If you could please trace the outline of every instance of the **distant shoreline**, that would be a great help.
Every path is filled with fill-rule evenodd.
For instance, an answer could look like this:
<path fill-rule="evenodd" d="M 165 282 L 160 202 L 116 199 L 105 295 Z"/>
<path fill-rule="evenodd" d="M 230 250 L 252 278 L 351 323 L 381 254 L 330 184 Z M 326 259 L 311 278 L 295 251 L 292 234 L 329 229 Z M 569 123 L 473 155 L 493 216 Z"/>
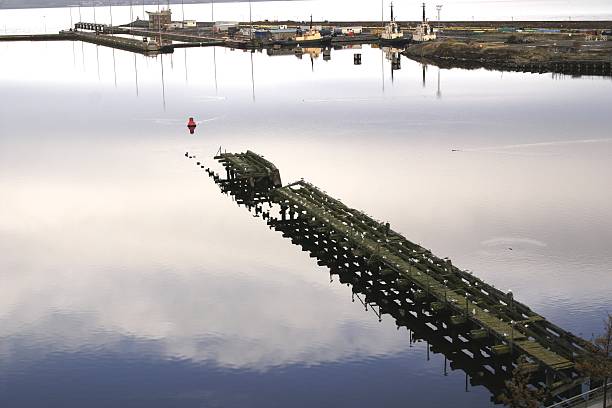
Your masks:
<path fill-rule="evenodd" d="M 78 7 L 92 7 L 93 4 L 97 7 L 108 7 L 110 2 L 99 0 L 94 1 L 88 0 L 43 0 L 33 1 L 28 4 L 23 4 L 23 0 L 0 0 L 0 10 L 40 9 L 55 8 Z M 212 3 L 212 0 L 184 0 L 184 4 L 192 5 L 193 4 L 207 4 Z M 112 0 L 112 6 L 130 6 L 130 0 Z M 249 0 L 214 0 L 215 3 L 234 3 L 247 1 Z M 298 1 L 296 0 L 250 0 L 254 2 L 287 1 Z M 157 2 L 152 0 L 147 0 L 144 5 L 151 6 L 157 6 Z M 170 0 L 170 5 L 180 5 L 182 0 Z M 143 5 L 137 0 L 132 0 L 133 5 Z M 168 4 L 167 0 L 164 0 L 159 3 Z"/>

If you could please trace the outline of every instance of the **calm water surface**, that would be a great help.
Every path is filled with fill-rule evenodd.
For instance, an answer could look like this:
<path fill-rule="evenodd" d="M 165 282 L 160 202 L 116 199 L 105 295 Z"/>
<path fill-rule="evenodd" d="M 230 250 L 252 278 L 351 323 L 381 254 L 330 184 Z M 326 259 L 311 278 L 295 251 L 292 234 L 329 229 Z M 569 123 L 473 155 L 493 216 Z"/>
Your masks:
<path fill-rule="evenodd" d="M 611 310 L 612 267 L 612 116 L 612 80 L 427 68 L 405 58 L 391 77 L 391 63 L 379 49 L 334 50 L 330 59 L 245 53 L 218 48 L 181 50 L 170 56 L 150 58 L 80 43 L 0 44 L 0 353 L 0 405 L 8 407 L 275 407 L 296 406 L 475 407 L 491 407 L 489 391 L 480 386 L 465 387 L 465 374 L 457 369 L 444 376 L 444 356 L 433 353 L 427 361 L 426 343 L 410 344 L 408 334 L 386 315 L 381 320 L 359 302 L 351 303 L 351 288 L 330 280 L 329 271 L 220 192 L 213 182 L 183 154 L 189 151 L 208 163 L 219 147 L 232 151 L 255 150 L 277 164 L 286 183 L 303 177 L 350 205 L 391 223 L 394 229 L 504 290 L 512 289 L 516 298 L 565 328 L 588 338 L 599 330 L 604 313 Z M 201 122 L 195 135 L 189 135 L 184 125 L 189 115 Z M 363 66 L 352 65 L 355 52 L 363 53 Z"/>

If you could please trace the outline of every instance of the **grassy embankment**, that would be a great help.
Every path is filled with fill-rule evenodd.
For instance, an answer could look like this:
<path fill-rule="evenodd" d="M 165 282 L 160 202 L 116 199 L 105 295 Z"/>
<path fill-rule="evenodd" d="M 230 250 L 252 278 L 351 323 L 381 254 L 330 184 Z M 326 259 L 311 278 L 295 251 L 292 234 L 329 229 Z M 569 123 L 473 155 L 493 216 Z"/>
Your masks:
<path fill-rule="evenodd" d="M 493 69 L 552 71 L 560 71 L 562 65 L 577 65 L 579 70 L 584 65 L 590 69 L 601 70 L 603 75 L 609 75 L 609 65 L 612 60 L 612 41 L 603 41 L 595 42 L 578 40 L 520 37 L 514 37 L 507 41 L 477 41 L 466 39 L 448 38 L 433 42 L 410 45 L 405 52 L 405 56 L 424 62 L 446 67 L 476 68 L 481 67 Z"/>

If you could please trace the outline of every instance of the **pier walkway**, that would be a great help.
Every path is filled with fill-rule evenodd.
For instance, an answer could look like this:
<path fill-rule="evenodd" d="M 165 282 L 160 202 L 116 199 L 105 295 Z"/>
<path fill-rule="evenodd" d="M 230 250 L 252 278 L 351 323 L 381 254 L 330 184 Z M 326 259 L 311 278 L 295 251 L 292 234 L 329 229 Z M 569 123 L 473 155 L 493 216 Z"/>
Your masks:
<path fill-rule="evenodd" d="M 573 395 L 585 379 L 576 369 L 576 360 L 587 353 L 587 342 L 550 322 L 527 306 L 515 300 L 512 293 L 504 293 L 469 273 L 458 268 L 447 258 L 439 258 L 429 250 L 412 242 L 386 225 L 328 195 L 312 184 L 302 181 L 282 186 L 278 169 L 269 161 L 252 152 L 242 154 L 223 153 L 214 158 L 223 164 L 227 177 L 223 179 L 209 168 L 205 168 L 224 191 L 235 195 L 237 203 L 246 205 L 267 220 L 268 224 L 318 259 L 318 263 L 329 267 L 331 272 L 340 275 L 343 281 L 353 284 L 354 292 L 365 293 L 367 299 L 376 299 L 380 314 L 392 314 L 399 323 L 414 318 L 425 321 L 434 338 L 427 339 L 443 350 L 452 348 L 455 358 L 458 350 L 463 358 L 479 365 L 475 380 L 484 380 L 488 374 L 510 376 L 519 356 L 527 356 L 535 383 L 544 386 L 552 396 Z M 263 203 L 273 204 L 278 214 L 267 208 Z M 500 382 L 491 379 L 488 383 L 500 386 Z"/>
<path fill-rule="evenodd" d="M 123 50 L 145 54 L 157 54 L 163 52 L 172 52 L 169 50 L 165 50 L 164 47 L 153 41 L 151 42 L 147 42 L 137 39 L 122 37 L 115 35 L 103 34 L 99 32 L 93 33 L 81 31 L 73 31 L 68 33 L 73 36 L 73 40 L 78 40 L 95 44 Z"/>
<path fill-rule="evenodd" d="M 0 36 L 0 42 L 21 42 L 29 41 L 33 42 L 54 41 L 81 41 L 99 45 L 147 55 L 155 55 L 161 53 L 172 53 L 177 46 L 171 45 L 163 45 L 161 46 L 154 41 L 150 42 L 146 42 L 136 39 L 107 34 L 100 32 L 70 31 L 62 31 L 56 34 L 28 35 L 4 35 Z"/>
<path fill-rule="evenodd" d="M 59 34 L 32 34 L 14 35 L 10 34 L 6 35 L 0 35 L 0 42 L 25 42 L 48 41 L 70 41 L 74 39 L 72 35 L 68 33 L 61 33 Z"/>

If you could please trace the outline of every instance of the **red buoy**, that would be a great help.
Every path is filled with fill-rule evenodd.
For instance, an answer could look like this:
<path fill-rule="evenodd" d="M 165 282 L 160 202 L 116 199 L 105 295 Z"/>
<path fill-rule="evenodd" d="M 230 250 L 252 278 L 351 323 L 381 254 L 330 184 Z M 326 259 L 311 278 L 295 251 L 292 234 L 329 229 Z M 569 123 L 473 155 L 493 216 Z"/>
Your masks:
<path fill-rule="evenodd" d="M 190 117 L 188 122 L 187 126 L 190 132 L 190 134 L 194 134 L 195 130 L 197 126 L 197 123 L 195 122 L 193 117 Z"/>

